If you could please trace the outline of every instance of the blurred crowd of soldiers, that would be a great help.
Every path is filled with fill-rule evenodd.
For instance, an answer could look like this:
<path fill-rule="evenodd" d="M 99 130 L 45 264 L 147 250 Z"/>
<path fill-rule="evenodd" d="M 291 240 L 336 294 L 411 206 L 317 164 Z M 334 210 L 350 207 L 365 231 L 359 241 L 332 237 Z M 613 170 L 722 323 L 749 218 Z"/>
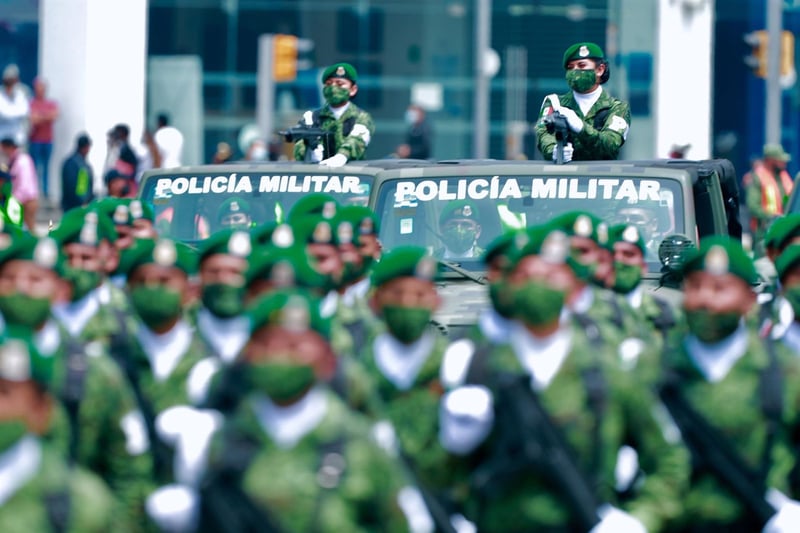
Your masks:
<path fill-rule="evenodd" d="M 754 264 L 736 240 L 711 237 L 682 254 L 683 300 L 674 306 L 643 285 L 645 244 L 635 225 L 611 226 L 586 212 L 564 213 L 546 224 L 504 234 L 483 251 L 489 306 L 470 330 L 458 338 L 444 336 L 431 320 L 442 301 L 436 289 L 442 264 L 424 248 L 400 247 L 381 253 L 378 218 L 366 207 L 341 205 L 325 194 L 308 194 L 292 208 L 285 224 L 225 228 L 195 247 L 158 237 L 151 207 L 136 200 L 107 198 L 69 211 L 47 236 L 33 236 L 7 224 L 0 235 L 0 310 L 4 340 L 0 346 L 0 530 L 5 531 L 416 531 L 581 531 L 604 532 L 793 531 L 800 522 L 800 358 L 800 215 L 781 217 L 766 232 L 766 247 L 778 274 L 757 293 Z"/>

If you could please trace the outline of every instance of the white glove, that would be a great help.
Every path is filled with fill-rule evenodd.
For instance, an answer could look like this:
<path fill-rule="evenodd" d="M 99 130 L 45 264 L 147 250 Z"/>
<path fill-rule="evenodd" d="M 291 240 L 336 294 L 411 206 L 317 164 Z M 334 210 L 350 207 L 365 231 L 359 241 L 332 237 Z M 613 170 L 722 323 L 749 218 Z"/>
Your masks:
<path fill-rule="evenodd" d="M 306 111 L 303 115 L 303 120 L 305 125 L 308 126 L 312 126 L 313 124 L 313 112 L 311 111 Z"/>
<path fill-rule="evenodd" d="M 778 510 L 767 523 L 762 531 L 765 533 L 783 533 L 796 532 L 800 526 L 800 502 L 788 498 L 782 495 L 782 503 L 776 506 Z M 769 495 L 767 499 L 772 502 L 776 502 Z"/>
<path fill-rule="evenodd" d="M 323 160 L 319 163 L 322 166 L 335 167 L 339 167 L 344 166 L 347 162 L 347 156 L 338 153 L 333 156 L 327 159 Z"/>
<path fill-rule="evenodd" d="M 558 110 L 567 120 L 570 129 L 576 133 L 578 133 L 583 130 L 584 125 L 583 120 L 578 116 L 576 112 L 571 109 L 562 106 Z"/>
<path fill-rule="evenodd" d="M 631 515 L 621 510 L 611 506 L 604 506 L 599 512 L 601 518 L 601 522 L 591 529 L 589 533 L 647 533 L 645 526 L 637 519 Z"/>
<path fill-rule="evenodd" d="M 318 144 L 312 151 L 311 158 L 311 162 L 319 163 L 323 160 L 324 148 L 322 144 Z"/>
<path fill-rule="evenodd" d="M 440 421 L 439 438 L 440 443 L 445 450 L 456 455 L 467 455 L 480 445 L 487 437 L 491 431 L 494 421 L 493 397 L 486 387 L 478 385 L 470 385 L 457 388 L 445 394 L 440 401 L 440 410 L 439 417 Z"/>
<path fill-rule="evenodd" d="M 566 163 L 571 161 L 574 153 L 574 149 L 572 143 L 565 143 L 563 150 L 563 161 Z M 553 162 L 557 160 L 557 147 L 554 147 L 552 155 Z"/>
<path fill-rule="evenodd" d="M 191 488 L 176 484 L 172 484 L 161 487 L 147 497 L 145 504 L 145 511 L 162 532 L 179 533 L 195 531 L 199 515 L 199 498 L 197 493 Z"/>

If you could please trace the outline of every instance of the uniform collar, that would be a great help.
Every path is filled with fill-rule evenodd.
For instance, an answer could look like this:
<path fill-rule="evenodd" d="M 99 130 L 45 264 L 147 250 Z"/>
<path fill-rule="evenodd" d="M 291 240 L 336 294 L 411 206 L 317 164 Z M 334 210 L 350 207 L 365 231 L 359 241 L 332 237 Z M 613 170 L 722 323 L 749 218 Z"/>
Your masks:
<path fill-rule="evenodd" d="M 44 355 L 49 355 L 53 354 L 58 350 L 62 343 L 61 334 L 60 330 L 55 320 L 49 317 L 45 324 L 41 330 L 35 332 L 33 338 L 34 343 L 38 351 Z"/>
<path fill-rule="evenodd" d="M 31 435 L 27 435 L 0 456 L 0 505 L 5 504 L 21 488 L 34 477 L 40 467 L 42 455 L 41 444 L 37 438 Z"/>
<path fill-rule="evenodd" d="M 345 114 L 352 104 L 349 100 L 345 105 L 341 106 L 342 107 L 335 108 L 328 106 L 330 113 L 338 120 Z"/>
<path fill-rule="evenodd" d="M 353 307 L 357 301 L 365 299 L 368 292 L 371 286 L 369 277 L 365 277 L 354 284 L 346 288 L 341 298 L 342 303 L 346 306 Z"/>
<path fill-rule="evenodd" d="M 78 336 L 88 323 L 91 318 L 95 315 L 100 308 L 100 296 L 103 285 L 90 291 L 86 296 L 75 302 L 64 302 L 54 305 L 52 309 L 53 314 L 66 329 L 72 337 Z"/>
<path fill-rule="evenodd" d="M 545 338 L 534 337 L 522 324 L 516 323 L 512 327 L 510 334 L 510 344 L 516 356 L 523 367 L 532 378 L 533 387 L 537 390 L 542 390 L 547 388 L 565 361 L 572 346 L 572 331 L 567 327 L 562 326 L 556 332 Z"/>
<path fill-rule="evenodd" d="M 588 114 L 592 107 L 600 98 L 603 92 L 602 85 L 598 85 L 596 89 L 590 93 L 584 94 L 573 91 L 573 97 L 580 108 L 581 111 L 584 116 Z"/>
<path fill-rule="evenodd" d="M 572 312 L 583 314 L 589 311 L 593 304 L 595 299 L 594 290 L 591 285 L 587 284 L 581 291 L 573 303 L 569 307 Z"/>
<path fill-rule="evenodd" d="M 783 333 L 782 341 L 786 346 L 790 348 L 793 354 L 800 355 L 800 324 L 796 322 L 792 322 L 786 329 L 784 335 Z"/>
<path fill-rule="evenodd" d="M 259 395 L 253 399 L 253 411 L 262 428 L 279 447 L 286 449 L 294 447 L 301 439 L 319 426 L 329 409 L 327 394 L 321 389 L 315 386 L 302 399 L 288 406 L 279 406 L 274 403 L 265 395 Z"/>
<path fill-rule="evenodd" d="M 250 337 L 250 321 L 245 315 L 241 315 L 225 319 L 215 316 L 206 307 L 201 307 L 197 313 L 197 323 L 199 332 L 204 332 L 203 337 L 217 355 L 226 363 L 231 363 L 239 354 Z"/>
<path fill-rule="evenodd" d="M 447 260 L 458 259 L 472 259 L 477 257 L 475 246 L 473 245 L 470 249 L 460 255 L 450 251 L 445 245 L 443 259 Z"/>
<path fill-rule="evenodd" d="M 514 324 L 514 321 L 506 318 L 501 315 L 493 308 L 488 308 L 481 313 L 478 318 L 478 325 L 480 330 L 492 343 L 503 344 L 507 343 L 509 332 Z"/>
<path fill-rule="evenodd" d="M 388 333 L 383 333 L 376 337 L 373 346 L 375 365 L 384 377 L 400 390 L 408 390 L 414 383 L 422 367 L 432 352 L 435 346 L 435 338 L 433 333 L 425 332 L 420 339 L 409 345 L 403 344 Z"/>
<path fill-rule="evenodd" d="M 643 299 L 643 289 L 641 285 L 639 285 L 632 290 L 632 291 L 625 295 L 625 299 L 631 307 L 635 310 L 637 310 L 641 307 Z"/>
<path fill-rule="evenodd" d="M 742 320 L 736 331 L 721 341 L 714 343 L 705 343 L 701 341 L 694 335 L 689 335 L 684 342 L 689 357 L 696 367 L 709 382 L 716 383 L 725 378 L 735 364 L 745 355 L 748 345 L 748 332 Z"/>
<path fill-rule="evenodd" d="M 153 374 L 158 382 L 164 382 L 175 369 L 183 355 L 189 350 L 193 336 L 193 330 L 185 320 L 181 319 L 171 330 L 162 334 L 156 333 L 142 324 L 137 328 L 136 335 L 138 341 L 149 361 Z"/>

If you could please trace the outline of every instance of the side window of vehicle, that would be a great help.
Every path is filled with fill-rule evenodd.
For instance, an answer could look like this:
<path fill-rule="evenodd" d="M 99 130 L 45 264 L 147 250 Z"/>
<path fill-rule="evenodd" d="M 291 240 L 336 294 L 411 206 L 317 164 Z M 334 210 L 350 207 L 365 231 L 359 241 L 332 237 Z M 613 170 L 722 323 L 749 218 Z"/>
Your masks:
<path fill-rule="evenodd" d="M 700 239 L 706 236 L 718 234 L 726 230 L 727 224 L 720 225 L 719 221 L 725 219 L 720 186 L 716 173 L 706 177 L 702 177 L 697 180 L 693 187 L 695 210 L 695 218 Z"/>

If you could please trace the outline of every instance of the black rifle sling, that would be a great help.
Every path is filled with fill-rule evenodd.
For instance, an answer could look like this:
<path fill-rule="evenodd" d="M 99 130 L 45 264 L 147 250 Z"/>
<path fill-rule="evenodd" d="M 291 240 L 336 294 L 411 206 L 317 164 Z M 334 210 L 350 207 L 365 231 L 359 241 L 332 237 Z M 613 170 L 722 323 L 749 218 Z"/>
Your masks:
<path fill-rule="evenodd" d="M 70 466 L 76 464 L 78 457 L 78 452 L 80 441 L 80 428 L 79 413 L 85 390 L 86 375 L 88 367 L 87 357 L 84 345 L 67 335 L 65 340 L 66 358 L 66 370 L 64 386 L 61 391 L 61 399 L 67 414 L 70 426 L 70 436 L 68 446 L 68 459 Z"/>
<path fill-rule="evenodd" d="M 48 521 L 52 529 L 53 533 L 64 533 L 69 530 L 69 525 L 71 514 L 70 510 L 72 498 L 66 486 L 60 490 L 44 493 L 43 498 L 44 504 L 47 514 Z"/>
<path fill-rule="evenodd" d="M 668 303 L 660 298 L 654 297 L 653 299 L 659 310 L 659 315 L 652 320 L 653 324 L 661 333 L 665 342 L 667 337 L 668 331 L 676 325 L 675 315 L 672 309 Z"/>
<path fill-rule="evenodd" d="M 768 332 L 763 340 L 769 359 L 768 366 L 761 372 L 759 387 L 759 394 L 761 410 L 766 420 L 767 436 L 762 458 L 761 471 L 762 479 L 766 479 L 771 465 L 771 454 L 782 423 L 783 413 L 783 391 L 781 370 L 775 349 L 775 341 Z"/>
<path fill-rule="evenodd" d="M 598 130 L 601 130 L 604 126 L 607 119 L 611 111 L 611 108 L 603 108 L 596 113 L 593 119 L 593 127 Z"/>

